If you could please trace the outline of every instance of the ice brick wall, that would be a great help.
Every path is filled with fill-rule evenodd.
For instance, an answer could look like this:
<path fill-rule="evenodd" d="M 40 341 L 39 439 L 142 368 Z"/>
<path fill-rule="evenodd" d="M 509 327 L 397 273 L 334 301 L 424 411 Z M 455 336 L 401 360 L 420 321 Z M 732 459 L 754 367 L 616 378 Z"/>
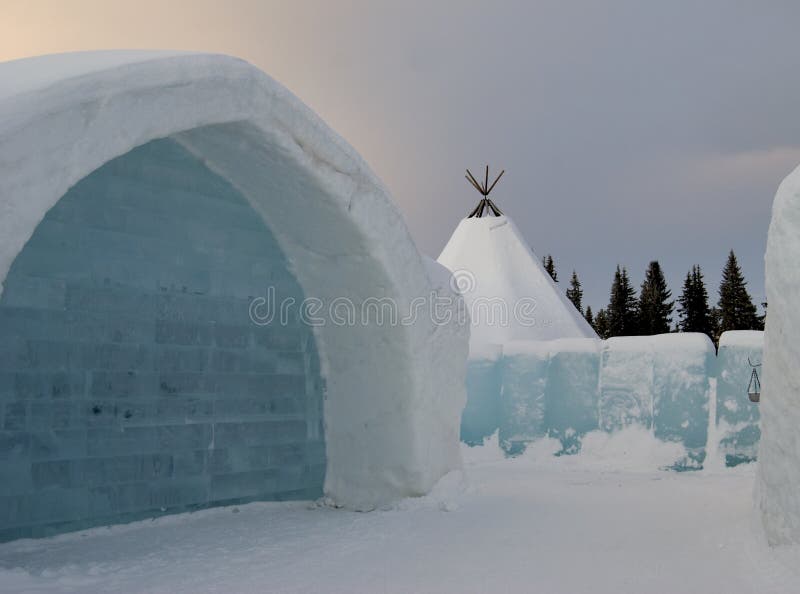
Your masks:
<path fill-rule="evenodd" d="M 658 440 L 670 442 L 680 442 L 686 450 L 686 459 L 676 460 L 675 467 L 696 468 L 701 466 L 706 456 L 706 447 L 708 436 L 708 421 L 711 387 L 709 380 L 715 373 L 715 348 L 709 337 L 701 333 L 661 334 L 653 337 L 653 433 Z"/>
<path fill-rule="evenodd" d="M 760 417 L 759 404 L 750 402 L 747 391 L 752 369 L 747 360 L 757 364 L 762 362 L 763 336 L 762 331 L 730 331 L 722 334 L 720 338 L 718 357 L 716 404 L 717 435 L 719 440 L 718 451 L 723 456 L 727 466 L 734 466 L 741 463 L 754 461 L 757 455 L 758 445 L 761 433 L 759 425 Z"/>
<path fill-rule="evenodd" d="M 505 345 L 499 364 L 494 361 L 473 361 L 468 386 L 468 402 L 461 434 L 481 426 L 481 436 L 499 430 L 500 445 L 511 455 L 523 451 L 527 443 L 544 436 L 560 439 L 563 453 L 574 453 L 580 450 L 581 438 L 592 430 L 612 432 L 635 425 L 645 428 L 662 441 L 682 443 L 687 457 L 674 460 L 675 468 L 697 468 L 705 459 L 708 428 L 710 381 L 716 369 L 713 345 L 706 335 L 686 333 L 643 337 L 620 337 L 603 341 L 588 339 L 569 339 L 549 341 L 512 341 Z M 483 382 L 474 381 L 481 369 Z M 499 369 L 499 389 L 494 374 Z"/>
<path fill-rule="evenodd" d="M 550 341 L 512 341 L 505 346 L 501 356 L 499 348 L 495 354 L 477 357 L 470 361 L 467 382 L 468 401 L 462 417 L 462 440 L 469 445 L 481 444 L 486 436 L 498 431 L 500 446 L 509 454 L 521 453 L 528 443 L 546 435 L 561 440 L 564 453 L 573 453 L 579 449 L 581 436 L 598 427 L 598 379 L 601 341 L 593 339 L 566 339 Z"/>
<path fill-rule="evenodd" d="M 500 403 L 501 381 L 500 359 L 501 351 L 499 347 L 469 360 L 467 368 L 466 383 L 468 398 L 462 414 L 460 434 L 462 442 L 472 446 L 483 444 L 484 439 L 492 435 L 498 430 L 500 414 Z"/>
<path fill-rule="evenodd" d="M 325 468 L 322 404 L 323 387 L 312 334 L 290 314 L 285 324 L 254 325 L 247 314 L 251 299 L 274 287 L 273 300 L 303 297 L 270 233 L 242 196 L 171 140 L 151 142 L 109 163 L 73 187 L 47 215 L 13 265 L 0 300 L 0 540 L 52 533 L 212 505 L 259 499 L 314 498 L 321 494 Z"/>
<path fill-rule="evenodd" d="M 616 337 L 604 341 L 601 360 L 601 370 L 599 412 L 600 427 L 606 431 L 613 431 L 634 424 L 651 429 L 653 420 L 653 353 L 651 337 Z"/>
<path fill-rule="evenodd" d="M 581 439 L 585 434 L 598 428 L 598 417 L 600 353 L 601 340 L 578 340 L 570 339 L 554 341 L 550 356 L 550 363 L 548 371 L 548 398 L 545 419 L 545 425 L 550 436 L 561 441 L 564 453 L 575 453 L 580 450 Z"/>
<path fill-rule="evenodd" d="M 499 430 L 499 439 L 501 447 L 511 455 L 522 452 L 528 443 L 547 434 L 544 422 L 547 399 L 549 356 L 548 342 L 538 342 L 518 341 L 505 346 L 501 368 L 501 382 Z"/>

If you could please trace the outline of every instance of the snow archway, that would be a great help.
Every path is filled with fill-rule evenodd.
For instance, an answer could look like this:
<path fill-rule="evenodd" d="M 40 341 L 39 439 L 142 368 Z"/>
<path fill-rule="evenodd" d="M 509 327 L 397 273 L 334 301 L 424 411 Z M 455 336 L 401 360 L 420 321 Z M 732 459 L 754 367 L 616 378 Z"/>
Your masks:
<path fill-rule="evenodd" d="M 239 192 L 268 225 L 305 295 L 326 304 L 345 299 L 361 313 L 365 301 L 389 299 L 399 313 L 416 311 L 416 323 L 334 323 L 329 320 L 314 328 L 326 390 L 324 408 L 327 460 L 325 493 L 338 504 L 364 510 L 397 498 L 426 493 L 440 476 L 459 465 L 458 436 L 468 335 L 465 325 L 432 320 L 430 296 L 449 293 L 447 274 L 419 254 L 387 192 L 358 154 L 287 90 L 246 62 L 225 56 L 155 52 L 102 52 L 57 55 L 0 64 L 0 280 L 5 279 L 11 266 L 48 211 L 76 184 L 110 161 L 155 139 L 169 139 L 190 153 Z"/>

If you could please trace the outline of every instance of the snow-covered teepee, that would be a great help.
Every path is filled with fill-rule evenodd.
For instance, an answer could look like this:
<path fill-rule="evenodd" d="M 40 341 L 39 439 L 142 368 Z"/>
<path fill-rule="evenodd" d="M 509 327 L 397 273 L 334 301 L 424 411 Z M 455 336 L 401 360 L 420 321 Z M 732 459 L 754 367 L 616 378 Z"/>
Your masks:
<path fill-rule="evenodd" d="M 471 345 L 473 349 L 490 344 L 504 344 L 512 340 L 549 340 L 563 338 L 598 338 L 594 331 L 546 271 L 512 220 L 507 216 L 487 197 L 501 175 L 489 186 L 487 166 L 485 181 L 482 185 L 467 171 L 468 180 L 483 196 L 480 203 L 458 226 L 438 258 L 438 262 L 450 269 L 454 276 L 454 282 L 462 293 L 472 318 L 472 332 Z"/>

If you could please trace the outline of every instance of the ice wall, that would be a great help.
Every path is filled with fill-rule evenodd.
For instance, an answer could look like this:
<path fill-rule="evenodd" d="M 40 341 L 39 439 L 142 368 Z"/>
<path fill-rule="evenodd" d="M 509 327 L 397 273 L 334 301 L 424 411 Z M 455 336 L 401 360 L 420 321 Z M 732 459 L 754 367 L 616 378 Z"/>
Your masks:
<path fill-rule="evenodd" d="M 600 376 L 600 428 L 606 431 L 613 431 L 636 424 L 652 431 L 653 436 L 661 441 L 682 443 L 686 451 L 686 457 L 675 461 L 675 468 L 700 467 L 706 455 L 710 390 L 709 378 L 713 376 L 715 368 L 714 346 L 708 337 L 702 334 L 682 333 L 640 337 L 617 337 L 605 341 Z"/>
<path fill-rule="evenodd" d="M 468 397 L 461 418 L 460 438 L 462 442 L 472 446 L 483 444 L 484 439 L 492 435 L 497 431 L 500 424 L 501 392 L 501 349 L 498 344 L 495 349 L 484 349 L 480 355 L 472 355 L 468 362 L 466 376 L 466 386 Z"/>
<path fill-rule="evenodd" d="M 797 301 L 800 294 L 800 166 L 780 184 L 774 201 L 766 252 L 766 292 L 769 305 L 764 338 L 762 389 L 760 406 L 762 435 L 759 448 L 758 479 L 758 502 L 768 538 L 774 544 L 800 543 L 800 417 L 800 312 Z"/>
<path fill-rule="evenodd" d="M 715 371 L 715 348 L 709 337 L 698 333 L 682 333 L 653 336 L 653 434 L 660 441 L 681 443 L 686 450 L 687 458 L 675 461 L 675 466 L 679 468 L 696 468 L 701 466 L 706 456 L 711 389 L 710 380 Z"/>
<path fill-rule="evenodd" d="M 254 325 L 249 315 L 251 297 L 272 286 L 274 302 L 302 301 L 303 294 L 274 238 L 241 195 L 174 141 L 159 139 L 106 164 L 74 187 L 51 209 L 11 268 L 0 305 L 0 540 L 36 536 L 213 505 L 252 500 L 314 499 L 322 495 L 326 462 L 322 412 L 323 390 L 315 341 L 295 310 L 288 319 L 264 326 Z"/>
<path fill-rule="evenodd" d="M 752 370 L 747 359 L 756 364 L 761 363 L 764 338 L 763 331 L 730 331 L 721 334 L 717 360 L 716 416 L 718 445 L 718 451 L 727 466 L 734 466 L 741 463 L 754 461 L 757 456 L 758 445 L 761 434 L 759 425 L 760 419 L 760 404 L 750 402 L 747 392 Z"/>
<path fill-rule="evenodd" d="M 524 450 L 526 444 L 546 435 L 545 417 L 548 400 L 548 372 L 550 361 L 550 342 L 515 341 L 505 346 L 501 369 L 501 380 L 499 430 L 499 441 L 502 448 L 509 454 L 516 454 Z"/>
<path fill-rule="evenodd" d="M 598 417 L 600 353 L 601 342 L 597 340 L 579 340 L 565 339 L 552 342 L 547 381 L 548 400 L 545 415 L 545 425 L 548 435 L 561 441 L 563 453 L 575 453 L 580 450 L 581 438 L 598 427 Z"/>
<path fill-rule="evenodd" d="M 566 339 L 550 341 L 511 341 L 504 346 L 500 362 L 486 359 L 471 362 L 471 374 L 468 381 L 468 402 L 462 422 L 462 435 L 483 437 L 498 429 L 502 448 L 511 455 L 521 452 L 528 443 L 544 436 L 560 440 L 564 454 L 579 452 L 583 435 L 595 430 L 613 432 L 632 426 L 642 427 L 660 441 L 680 443 L 686 455 L 671 462 L 674 468 L 698 468 L 706 455 L 710 386 L 709 380 L 715 372 L 714 347 L 709 338 L 700 334 L 669 334 L 649 337 L 623 337 L 602 341 L 590 339 Z M 479 439 L 463 440 L 469 444 L 480 443 Z"/>
<path fill-rule="evenodd" d="M 650 429 L 653 423 L 653 337 L 615 337 L 603 342 L 600 381 L 599 417 L 600 428 L 609 432 L 634 424 Z"/>
<path fill-rule="evenodd" d="M 573 453 L 580 448 L 580 438 L 588 432 L 597 428 L 599 352 L 601 341 L 593 339 L 561 339 L 552 341 L 512 341 L 505 345 L 502 352 L 473 354 L 467 381 L 467 403 L 462 420 L 462 441 L 470 445 L 480 444 L 486 436 L 498 431 L 501 447 L 510 455 L 520 453 L 528 443 L 544 436 L 550 436 L 561 441 L 564 453 Z"/>

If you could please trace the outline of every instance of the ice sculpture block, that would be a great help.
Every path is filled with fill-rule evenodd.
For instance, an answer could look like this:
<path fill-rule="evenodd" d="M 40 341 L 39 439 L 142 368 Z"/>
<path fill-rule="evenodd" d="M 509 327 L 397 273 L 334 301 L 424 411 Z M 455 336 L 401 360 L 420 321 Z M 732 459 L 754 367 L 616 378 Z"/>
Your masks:
<path fill-rule="evenodd" d="M 720 454 L 724 456 L 726 465 L 731 466 L 756 460 L 760 431 L 759 424 L 760 418 L 759 405 L 750 401 L 747 392 L 752 369 L 748 362 L 748 357 L 753 364 L 762 363 L 763 331 L 729 331 L 723 333 L 720 338 L 717 366 L 716 419 Z"/>
<path fill-rule="evenodd" d="M 653 417 L 653 337 L 615 337 L 605 341 L 602 350 L 601 363 L 599 407 L 599 425 L 602 430 L 610 432 L 635 424 L 648 429 L 652 427 Z"/>
<path fill-rule="evenodd" d="M 683 469 L 699 468 L 705 458 L 708 433 L 709 391 L 709 378 L 713 376 L 715 365 L 715 351 L 712 341 L 703 333 L 677 333 L 652 336 L 653 354 L 653 428 L 655 437 L 663 441 L 680 442 L 686 447 L 687 458 L 676 462 L 676 467 Z"/>
<path fill-rule="evenodd" d="M 601 341 L 594 339 L 564 339 L 551 342 L 550 360 L 547 377 L 547 403 L 544 422 L 548 435 L 561 441 L 564 453 L 569 454 L 579 452 L 583 435 L 598 428 L 599 373 Z"/>
<path fill-rule="evenodd" d="M 466 379 L 467 401 L 461 418 L 461 441 L 471 446 L 482 445 L 485 438 L 493 435 L 499 428 L 501 380 L 500 369 L 501 347 L 497 346 L 483 349 L 479 352 L 472 352 L 468 363 Z"/>
<path fill-rule="evenodd" d="M 506 453 L 513 455 L 523 451 L 527 443 L 545 435 L 544 419 L 545 415 L 550 346 L 548 341 L 512 341 L 505 346 L 502 364 L 502 381 L 499 436 L 500 445 Z"/>

